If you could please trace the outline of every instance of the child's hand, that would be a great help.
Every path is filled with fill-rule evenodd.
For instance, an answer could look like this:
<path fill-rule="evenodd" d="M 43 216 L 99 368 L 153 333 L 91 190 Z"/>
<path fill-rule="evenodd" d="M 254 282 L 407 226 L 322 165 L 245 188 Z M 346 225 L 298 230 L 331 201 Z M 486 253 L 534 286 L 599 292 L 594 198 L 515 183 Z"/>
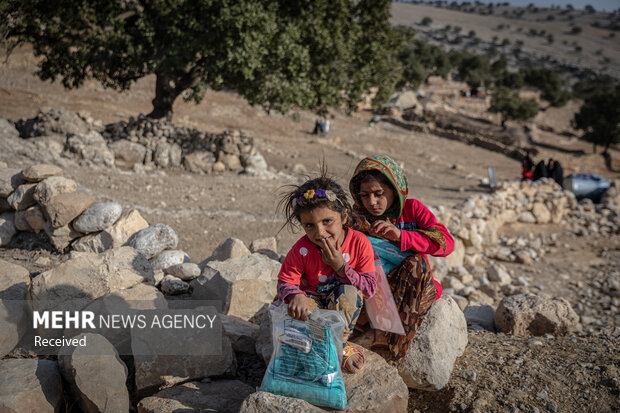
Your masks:
<path fill-rule="evenodd" d="M 288 314 L 292 317 L 298 320 L 306 321 L 307 317 L 307 312 L 308 308 L 307 301 L 307 297 L 303 294 L 291 294 L 288 303 Z"/>
<path fill-rule="evenodd" d="M 342 268 L 344 264 L 344 260 L 340 245 L 331 238 L 323 239 L 322 240 L 323 247 L 321 249 L 321 255 L 324 262 L 337 272 Z"/>
<path fill-rule="evenodd" d="M 394 225 L 386 221 L 379 220 L 373 223 L 370 228 L 371 232 L 381 237 L 391 241 L 399 242 L 401 239 L 401 231 Z"/>

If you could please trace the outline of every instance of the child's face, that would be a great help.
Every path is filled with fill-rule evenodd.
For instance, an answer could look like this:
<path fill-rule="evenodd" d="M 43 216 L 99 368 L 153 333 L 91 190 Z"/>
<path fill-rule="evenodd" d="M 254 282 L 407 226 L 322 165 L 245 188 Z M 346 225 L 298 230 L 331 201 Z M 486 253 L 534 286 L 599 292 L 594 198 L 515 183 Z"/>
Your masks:
<path fill-rule="evenodd" d="M 370 213 L 375 216 L 381 216 L 390 208 L 394 200 L 394 192 L 388 185 L 375 181 L 361 183 L 360 188 L 360 197 L 364 207 Z"/>
<path fill-rule="evenodd" d="M 311 211 L 301 212 L 299 215 L 301 225 L 307 235 L 312 242 L 320 247 L 323 245 L 322 240 L 330 238 L 338 245 L 342 245 L 344 241 L 345 233 L 344 225 L 347 219 L 347 213 L 342 217 L 339 212 L 333 210 L 325 206 L 315 208 Z"/>

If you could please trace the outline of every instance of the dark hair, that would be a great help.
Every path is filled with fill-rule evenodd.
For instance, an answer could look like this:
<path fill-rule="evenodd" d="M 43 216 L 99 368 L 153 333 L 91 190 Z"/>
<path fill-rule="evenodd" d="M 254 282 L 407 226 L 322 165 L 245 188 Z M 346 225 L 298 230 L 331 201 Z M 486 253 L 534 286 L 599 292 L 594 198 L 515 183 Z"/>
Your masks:
<path fill-rule="evenodd" d="M 343 188 L 330 177 L 328 175 L 324 164 L 321 168 L 321 173 L 319 177 L 308 180 L 301 185 L 289 185 L 283 188 L 290 188 L 290 190 L 284 193 L 278 204 L 278 211 L 284 213 L 286 221 L 280 230 L 287 226 L 294 228 L 297 223 L 300 223 L 300 213 L 311 211 L 319 207 L 327 207 L 334 211 L 338 212 L 344 219 L 344 214 L 347 213 L 347 220 L 344 225 L 347 227 L 358 228 L 360 224 L 360 220 L 357 214 L 353 210 L 345 192 Z M 314 196 L 308 199 L 303 196 L 309 190 L 318 190 L 331 191 L 335 196 L 331 196 L 331 200 L 327 197 Z"/>
<path fill-rule="evenodd" d="M 371 182 L 378 182 L 388 186 L 394 193 L 395 197 L 397 196 L 395 190 L 393 183 L 382 173 L 378 170 L 374 169 L 363 171 L 353 177 L 350 188 L 352 191 L 352 195 L 356 203 L 359 207 L 363 207 L 360 195 L 361 184 Z"/>

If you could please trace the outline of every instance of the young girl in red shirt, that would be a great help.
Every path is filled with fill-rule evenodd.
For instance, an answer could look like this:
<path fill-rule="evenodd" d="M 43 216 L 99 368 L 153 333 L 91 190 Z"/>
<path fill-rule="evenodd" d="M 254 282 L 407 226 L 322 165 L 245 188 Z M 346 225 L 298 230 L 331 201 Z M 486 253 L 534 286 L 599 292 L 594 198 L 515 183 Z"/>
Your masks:
<path fill-rule="evenodd" d="M 321 177 L 307 181 L 302 186 L 297 186 L 282 198 L 279 206 L 286 216 L 286 223 L 293 227 L 296 223 L 304 229 L 305 235 L 297 241 L 286 256 L 278 276 L 278 298 L 288 304 L 289 315 L 300 320 L 306 320 L 308 308 L 325 308 L 341 312 L 345 318 L 347 325 L 343 339 L 344 346 L 343 369 L 353 373 L 359 371 L 364 365 L 363 354 L 346 342 L 354 327 L 363 305 L 363 298 L 371 298 L 374 294 L 376 286 L 373 249 L 366 236 L 352 228 L 359 219 L 356 218 L 343 188 L 327 176 L 324 170 Z"/>

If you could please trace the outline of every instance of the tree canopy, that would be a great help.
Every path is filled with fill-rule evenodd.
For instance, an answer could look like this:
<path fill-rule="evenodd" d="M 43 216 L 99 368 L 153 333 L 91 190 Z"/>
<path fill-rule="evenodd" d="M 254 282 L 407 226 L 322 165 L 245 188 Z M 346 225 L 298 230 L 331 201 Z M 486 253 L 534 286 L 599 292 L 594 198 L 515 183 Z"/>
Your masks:
<path fill-rule="evenodd" d="M 489 111 L 493 113 L 500 113 L 502 117 L 501 125 L 505 129 L 505 123 L 507 119 L 518 120 L 526 120 L 535 116 L 538 112 L 538 106 L 535 100 L 531 99 L 527 100 L 520 99 L 515 92 L 511 92 L 508 88 L 502 87 L 498 87 L 495 91 L 492 97 L 491 104 Z"/>
<path fill-rule="evenodd" d="M 593 143 L 596 151 L 596 145 L 601 145 L 605 148 L 604 152 L 606 154 L 610 145 L 620 143 L 620 84 L 610 89 L 596 93 L 587 97 L 579 112 L 575 114 L 574 121 L 576 127 L 584 131 L 583 139 Z"/>
<path fill-rule="evenodd" d="M 342 106 L 343 100 L 352 108 L 372 85 L 379 87 L 378 100 L 386 99 L 400 75 L 394 51 L 398 40 L 389 22 L 390 1 L 384 0 L 304 0 L 293 2 L 282 0 L 243 0 L 232 2 L 221 0 L 91 0 L 87 2 L 34 0 L 0 0 L 2 34 L 10 49 L 22 43 L 32 43 L 36 56 L 42 57 L 37 75 L 44 80 L 60 79 L 66 88 L 78 87 L 88 78 L 98 79 L 105 87 L 123 90 L 142 77 L 155 73 L 157 79 L 152 117 L 171 116 L 174 100 L 181 94 L 187 99 L 199 102 L 207 89 L 232 89 L 246 97 L 251 104 L 259 104 L 270 110 L 285 112 L 293 106 L 324 112 L 328 106 Z"/>

